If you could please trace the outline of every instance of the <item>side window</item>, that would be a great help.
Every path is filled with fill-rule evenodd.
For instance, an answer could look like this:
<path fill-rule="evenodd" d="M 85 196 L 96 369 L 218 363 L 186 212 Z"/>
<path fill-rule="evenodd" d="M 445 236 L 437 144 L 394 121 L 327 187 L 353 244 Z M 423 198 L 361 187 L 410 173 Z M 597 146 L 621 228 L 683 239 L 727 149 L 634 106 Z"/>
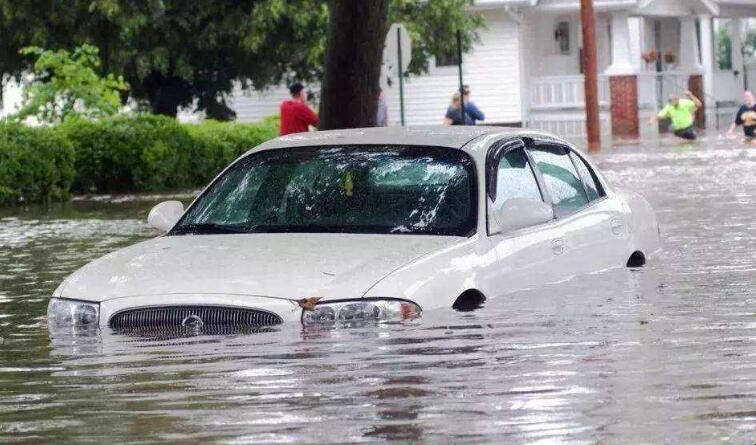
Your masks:
<path fill-rule="evenodd" d="M 584 183 L 588 199 L 592 201 L 604 196 L 605 194 L 595 174 L 583 159 L 579 156 L 572 152 L 571 151 L 570 156 L 573 160 L 577 168 L 578 172 Z"/>
<path fill-rule="evenodd" d="M 578 210 L 588 204 L 589 200 L 582 182 L 566 150 L 558 147 L 532 149 L 531 154 L 541 173 L 552 198 L 557 216 L 565 215 Z"/>
<path fill-rule="evenodd" d="M 496 202 L 502 202 L 514 198 L 531 198 L 539 201 L 543 199 L 535 177 L 524 149 L 517 149 L 508 152 L 501 157 L 498 165 L 496 187 Z"/>

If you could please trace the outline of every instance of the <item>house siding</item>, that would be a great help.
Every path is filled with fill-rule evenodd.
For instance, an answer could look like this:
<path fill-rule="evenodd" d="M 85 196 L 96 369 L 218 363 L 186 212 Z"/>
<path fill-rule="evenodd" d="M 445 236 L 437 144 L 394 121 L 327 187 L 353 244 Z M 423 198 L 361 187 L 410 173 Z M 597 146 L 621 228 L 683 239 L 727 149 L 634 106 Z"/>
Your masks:
<path fill-rule="evenodd" d="M 469 84 L 472 90 L 472 99 L 485 114 L 487 124 L 517 123 L 522 121 L 522 101 L 520 87 L 520 78 L 519 25 L 505 11 L 486 11 L 482 13 L 486 22 L 486 28 L 479 32 L 481 42 L 469 53 L 464 55 L 463 71 L 464 83 Z M 459 87 L 458 68 L 454 66 L 437 68 L 432 61 L 427 75 L 410 77 L 405 84 L 405 120 L 407 125 L 440 124 L 452 95 Z M 400 119 L 399 92 L 397 87 L 387 92 L 391 124 L 397 124 Z"/>
<path fill-rule="evenodd" d="M 464 55 L 463 74 L 464 82 L 470 85 L 473 92 L 472 98 L 476 104 L 486 115 L 486 123 L 496 124 L 507 123 L 518 123 L 523 120 L 521 111 L 522 103 L 520 92 L 520 58 L 518 36 L 518 24 L 503 10 L 481 11 L 487 26 L 479 32 L 481 42 L 469 53 Z M 428 74 L 408 77 L 404 86 L 405 110 L 405 121 L 407 125 L 440 124 L 443 118 L 452 94 L 458 89 L 458 70 L 456 66 L 437 67 L 432 59 Z M 237 120 L 244 122 L 259 120 L 277 113 L 280 102 L 288 97 L 288 91 L 283 85 L 265 91 L 255 92 L 245 92 L 238 89 L 230 96 L 229 105 L 237 112 Z M 385 93 L 389 109 L 389 123 L 395 125 L 400 122 L 400 104 L 398 86 L 396 81 Z M 318 90 L 319 85 L 311 85 L 312 90 Z M 185 119 L 190 119 L 190 115 L 181 115 Z"/>

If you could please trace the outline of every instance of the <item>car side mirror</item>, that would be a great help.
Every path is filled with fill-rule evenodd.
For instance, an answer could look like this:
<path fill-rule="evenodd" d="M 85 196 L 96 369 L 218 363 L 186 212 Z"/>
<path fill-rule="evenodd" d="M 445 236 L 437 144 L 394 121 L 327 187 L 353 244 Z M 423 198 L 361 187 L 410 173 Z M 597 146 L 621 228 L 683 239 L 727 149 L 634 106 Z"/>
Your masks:
<path fill-rule="evenodd" d="M 507 233 L 519 229 L 546 223 L 554 219 L 555 215 L 552 206 L 541 201 L 529 198 L 512 198 L 505 201 L 493 203 L 491 212 L 494 225 L 491 229 L 491 234 L 498 233 Z"/>
<path fill-rule="evenodd" d="M 178 221 L 184 212 L 184 207 L 181 202 L 174 200 L 161 202 L 152 208 L 148 215 L 147 221 L 150 226 L 164 232 L 169 231 Z"/>

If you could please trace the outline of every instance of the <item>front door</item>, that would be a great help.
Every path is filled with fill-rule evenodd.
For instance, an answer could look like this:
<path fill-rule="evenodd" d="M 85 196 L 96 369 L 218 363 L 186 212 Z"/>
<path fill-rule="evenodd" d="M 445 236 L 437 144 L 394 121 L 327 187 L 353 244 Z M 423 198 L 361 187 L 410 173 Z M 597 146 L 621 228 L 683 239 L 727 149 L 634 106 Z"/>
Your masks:
<path fill-rule="evenodd" d="M 507 232 L 498 231 L 492 224 L 492 210 L 498 204 L 514 198 L 526 198 L 550 203 L 550 199 L 539 183 L 536 173 L 522 141 L 516 141 L 494 150 L 494 155 L 488 157 L 487 179 L 489 238 L 495 249 L 498 262 L 493 279 L 498 294 L 535 287 L 547 283 L 555 282 L 564 278 L 561 271 L 553 266 L 558 256 L 554 253 L 553 240 L 563 236 L 556 220 Z"/>

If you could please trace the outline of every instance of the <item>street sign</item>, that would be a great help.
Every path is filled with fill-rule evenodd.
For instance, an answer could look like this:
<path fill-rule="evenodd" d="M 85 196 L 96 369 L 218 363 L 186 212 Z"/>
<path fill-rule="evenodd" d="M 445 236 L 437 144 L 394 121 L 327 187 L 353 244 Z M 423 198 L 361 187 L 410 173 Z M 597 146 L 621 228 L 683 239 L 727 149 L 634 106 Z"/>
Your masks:
<path fill-rule="evenodd" d="M 401 55 L 402 61 L 401 72 L 407 71 L 411 58 L 411 40 L 405 26 L 399 23 L 394 23 L 390 27 L 386 37 L 383 54 L 383 60 L 385 65 L 391 66 L 394 72 L 398 71 L 399 64 L 398 57 L 398 48 L 401 47 L 402 54 Z"/>

